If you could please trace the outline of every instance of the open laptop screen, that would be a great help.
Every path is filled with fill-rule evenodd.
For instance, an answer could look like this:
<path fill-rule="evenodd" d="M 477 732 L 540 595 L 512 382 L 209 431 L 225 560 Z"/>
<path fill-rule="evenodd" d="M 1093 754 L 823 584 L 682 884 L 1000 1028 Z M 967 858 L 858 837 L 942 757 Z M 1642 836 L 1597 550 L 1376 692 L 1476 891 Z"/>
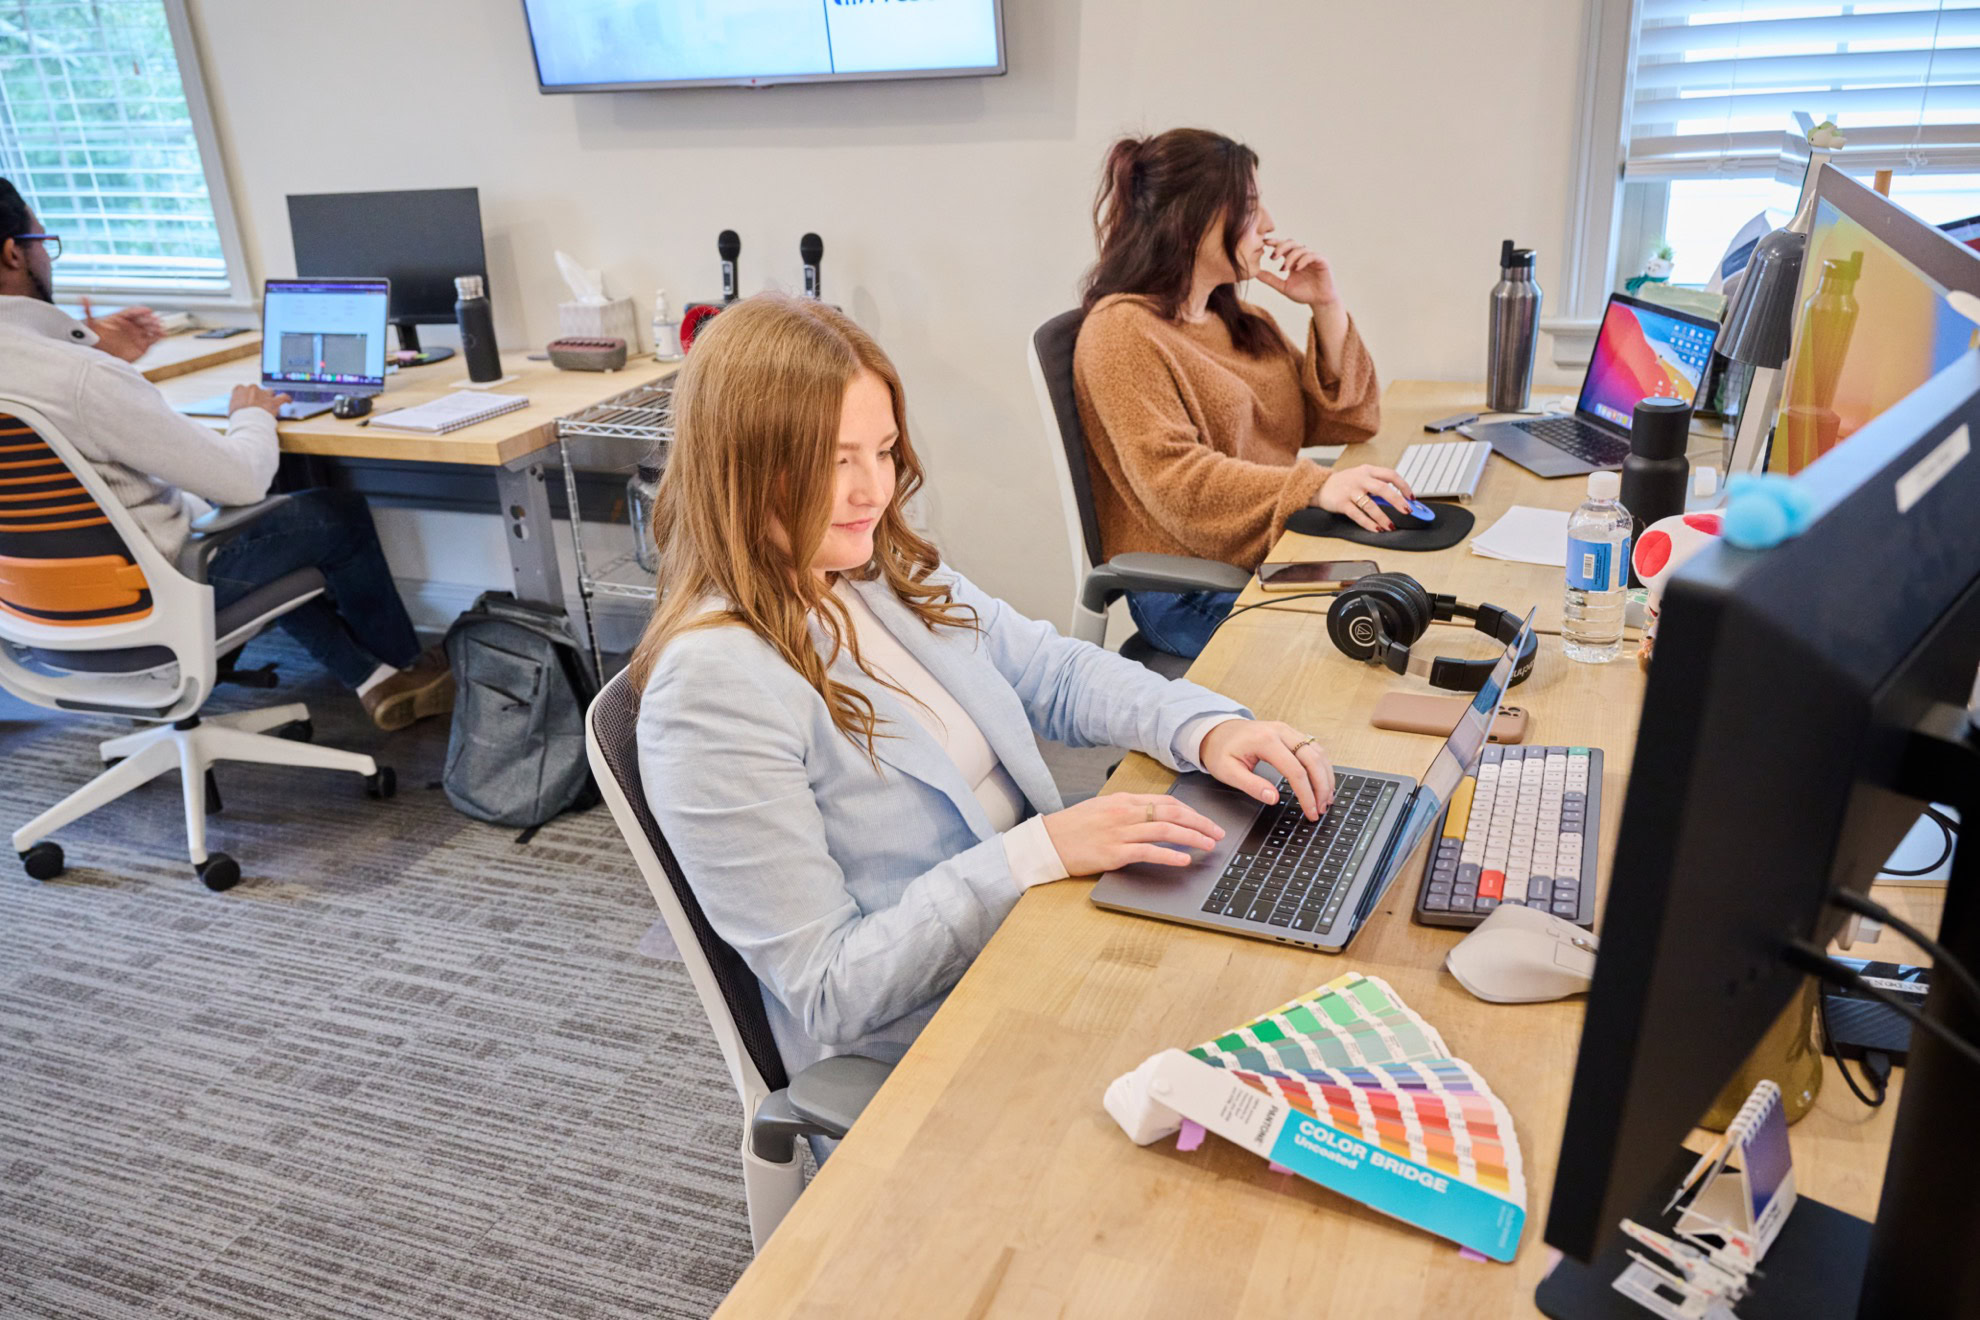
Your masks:
<path fill-rule="evenodd" d="M 1610 298 L 1577 405 L 1580 414 L 1629 430 L 1635 408 L 1644 397 L 1668 396 L 1692 402 L 1708 365 L 1718 326 L 1710 321 L 1617 294 Z"/>
<path fill-rule="evenodd" d="M 1517 658 L 1529 642 L 1533 626 L 1533 614 L 1530 610 L 1520 631 L 1492 671 L 1425 772 L 1406 809 L 1406 813 L 1385 856 L 1381 871 L 1367 892 L 1378 900 L 1479 758 L 1506 693 Z"/>
<path fill-rule="evenodd" d="M 264 288 L 262 374 L 265 382 L 382 389 L 384 383 L 389 282 L 384 280 L 268 280 Z"/>

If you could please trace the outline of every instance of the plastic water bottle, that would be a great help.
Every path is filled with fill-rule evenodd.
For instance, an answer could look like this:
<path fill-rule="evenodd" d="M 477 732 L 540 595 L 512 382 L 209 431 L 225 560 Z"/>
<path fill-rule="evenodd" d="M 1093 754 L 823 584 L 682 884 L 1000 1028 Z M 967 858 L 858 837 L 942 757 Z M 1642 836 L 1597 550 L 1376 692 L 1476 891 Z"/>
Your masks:
<path fill-rule="evenodd" d="M 659 566 L 658 551 L 653 538 L 651 525 L 661 474 L 660 465 L 642 460 L 627 484 L 627 516 L 632 534 L 635 560 L 639 567 L 649 573 L 657 572 Z"/>
<path fill-rule="evenodd" d="M 662 361 L 674 361 L 684 357 L 680 334 L 680 323 L 671 317 L 666 291 L 663 287 L 656 295 L 652 325 L 652 339 L 655 359 Z"/>
<path fill-rule="evenodd" d="M 1600 470 L 1589 475 L 1587 500 L 1572 513 L 1568 528 L 1568 551 L 1562 637 L 1567 657 L 1585 663 L 1608 663 L 1620 655 L 1633 521 L 1629 512 L 1619 501 L 1620 473 Z"/>

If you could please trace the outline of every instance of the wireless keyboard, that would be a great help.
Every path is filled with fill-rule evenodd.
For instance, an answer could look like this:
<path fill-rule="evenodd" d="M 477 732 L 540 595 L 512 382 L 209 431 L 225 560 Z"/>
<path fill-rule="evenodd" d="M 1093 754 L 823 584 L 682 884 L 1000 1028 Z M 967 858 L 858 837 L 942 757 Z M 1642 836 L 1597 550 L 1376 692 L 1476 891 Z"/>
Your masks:
<path fill-rule="evenodd" d="M 1488 441 L 1468 440 L 1462 441 L 1413 444 L 1405 448 L 1396 470 L 1418 499 L 1450 498 L 1468 499 L 1474 494 L 1492 449 Z"/>
<path fill-rule="evenodd" d="M 1415 921 L 1425 925 L 1473 928 L 1501 903 L 1521 903 L 1591 928 L 1594 917 L 1602 751 L 1588 747 L 1487 745 L 1474 772 L 1454 792 L 1430 845 L 1415 905 Z"/>

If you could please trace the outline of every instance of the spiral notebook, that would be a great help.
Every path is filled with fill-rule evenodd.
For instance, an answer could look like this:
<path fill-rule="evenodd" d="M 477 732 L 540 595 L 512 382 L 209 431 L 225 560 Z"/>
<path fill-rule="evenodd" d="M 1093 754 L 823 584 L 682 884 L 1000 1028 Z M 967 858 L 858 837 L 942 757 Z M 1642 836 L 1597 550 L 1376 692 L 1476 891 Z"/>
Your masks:
<path fill-rule="evenodd" d="M 495 394 L 479 391 L 464 390 L 421 404 L 379 415 L 372 423 L 374 427 L 425 434 L 444 434 L 527 407 L 530 401 L 524 396 Z"/>

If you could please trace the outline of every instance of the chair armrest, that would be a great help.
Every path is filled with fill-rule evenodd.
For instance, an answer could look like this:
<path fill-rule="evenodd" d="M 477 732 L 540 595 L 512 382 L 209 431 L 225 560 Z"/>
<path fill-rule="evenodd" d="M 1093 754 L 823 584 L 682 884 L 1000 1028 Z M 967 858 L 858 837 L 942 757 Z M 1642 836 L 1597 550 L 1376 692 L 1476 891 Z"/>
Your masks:
<path fill-rule="evenodd" d="M 1089 571 L 1082 588 L 1082 606 L 1097 613 L 1103 612 L 1113 600 L 1130 591 L 1176 592 L 1242 590 L 1253 576 L 1245 570 L 1221 562 L 1191 557 L 1137 552 L 1119 555 Z"/>
<path fill-rule="evenodd" d="M 893 1065 L 864 1057 L 848 1055 L 824 1059 L 805 1069 L 789 1081 L 788 1094 L 794 1112 L 824 1129 L 823 1135 L 836 1137 L 843 1136 L 891 1073 Z"/>
<path fill-rule="evenodd" d="M 819 1061 L 799 1073 L 784 1090 L 770 1094 L 758 1108 L 750 1124 L 750 1145 L 759 1158 L 782 1164 L 792 1159 L 795 1138 L 814 1135 L 842 1139 L 891 1072 L 894 1065 L 858 1056 L 839 1056 Z"/>
<path fill-rule="evenodd" d="M 289 496 L 277 494 L 252 504 L 213 509 L 190 524 L 191 532 L 179 555 L 177 568 L 195 582 L 205 583 L 211 558 L 219 548 L 252 525 L 256 520 L 288 500 Z"/>

